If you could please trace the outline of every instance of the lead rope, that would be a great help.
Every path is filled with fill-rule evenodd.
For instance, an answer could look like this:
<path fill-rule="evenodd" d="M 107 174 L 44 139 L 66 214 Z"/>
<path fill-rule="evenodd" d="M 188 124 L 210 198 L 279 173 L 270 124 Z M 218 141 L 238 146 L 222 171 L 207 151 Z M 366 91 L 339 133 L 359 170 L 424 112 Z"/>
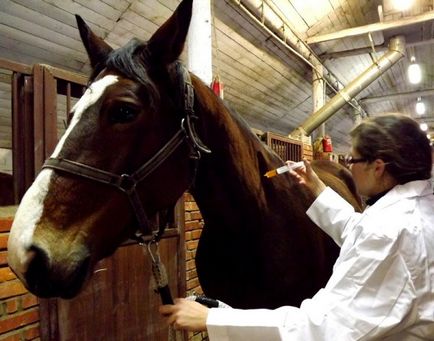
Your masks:
<path fill-rule="evenodd" d="M 139 243 L 143 248 L 144 254 L 148 253 L 150 257 L 151 261 L 153 278 L 154 279 L 155 291 L 160 294 L 162 304 L 172 304 L 174 303 L 171 295 L 169 286 L 167 273 L 166 269 L 164 265 L 161 261 L 159 250 L 159 244 L 154 237 L 151 241 L 144 243 Z M 184 340 L 182 331 L 176 331 L 172 326 L 168 326 L 168 341 L 182 341 Z"/>

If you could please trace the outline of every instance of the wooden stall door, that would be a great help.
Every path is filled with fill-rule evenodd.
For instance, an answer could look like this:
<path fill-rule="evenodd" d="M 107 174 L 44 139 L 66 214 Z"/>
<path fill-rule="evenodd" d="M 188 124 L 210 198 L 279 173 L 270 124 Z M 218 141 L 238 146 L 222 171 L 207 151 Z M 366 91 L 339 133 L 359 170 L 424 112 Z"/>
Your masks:
<path fill-rule="evenodd" d="M 168 340 L 168 329 L 158 312 L 158 307 L 161 303 L 159 295 L 154 292 L 154 286 L 149 255 L 145 254 L 141 246 L 134 244 L 120 246 L 114 255 L 98 263 L 93 277 L 84 290 L 79 296 L 71 300 L 53 299 L 41 301 L 41 318 L 42 340 L 48 340 L 65 341 L 69 340 L 86 341 L 124 341 L 145 340 L 154 341 Z M 169 237 L 163 239 L 160 245 L 160 254 L 168 273 L 171 291 L 174 297 L 185 295 L 184 279 L 182 274 L 185 273 L 184 258 L 178 251 L 183 250 L 183 242 L 178 229 L 169 232 Z"/>
<path fill-rule="evenodd" d="M 160 302 L 159 295 L 155 294 L 151 270 L 150 258 L 144 251 L 142 247 L 134 243 L 125 243 L 113 255 L 98 264 L 93 277 L 79 296 L 71 300 L 53 299 L 40 299 L 41 327 L 41 340 L 66 341 L 99 341 L 168 340 L 168 329 L 158 313 Z M 38 172 L 45 159 L 51 154 L 61 134 L 65 127 L 64 123 L 67 113 L 77 99 L 83 93 L 86 77 L 44 65 L 35 65 L 33 69 L 34 111 L 34 171 Z M 183 202 L 181 200 L 174 209 L 170 226 L 160 243 L 160 256 L 167 270 L 173 297 L 185 296 L 184 214 Z"/>

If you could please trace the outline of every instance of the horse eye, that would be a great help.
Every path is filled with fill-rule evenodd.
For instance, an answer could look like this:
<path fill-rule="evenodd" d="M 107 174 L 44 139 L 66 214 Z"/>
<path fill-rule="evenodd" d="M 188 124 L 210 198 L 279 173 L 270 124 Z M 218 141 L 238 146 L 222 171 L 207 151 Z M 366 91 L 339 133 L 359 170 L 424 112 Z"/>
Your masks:
<path fill-rule="evenodd" d="M 122 103 L 111 108 L 109 115 L 109 119 L 110 123 L 114 124 L 119 123 L 128 123 L 133 121 L 137 116 L 139 112 L 139 107 L 138 109 L 135 105 L 131 104 Z"/>

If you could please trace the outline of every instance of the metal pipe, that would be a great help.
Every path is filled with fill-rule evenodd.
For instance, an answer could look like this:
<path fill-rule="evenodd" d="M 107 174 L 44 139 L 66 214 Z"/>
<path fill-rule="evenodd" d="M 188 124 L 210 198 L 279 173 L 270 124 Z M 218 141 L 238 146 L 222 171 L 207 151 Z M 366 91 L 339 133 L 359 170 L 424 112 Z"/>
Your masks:
<path fill-rule="evenodd" d="M 286 23 L 285 24 L 288 29 L 285 33 L 284 37 L 281 37 L 267 26 L 267 22 L 262 22 L 257 16 L 261 17 L 261 14 L 253 0 L 245 0 L 242 2 L 247 2 L 247 5 L 243 4 L 240 0 L 226 0 L 227 2 L 231 2 L 240 9 L 251 19 L 276 41 L 280 43 L 281 45 L 299 58 L 314 70 L 316 70 L 316 65 L 321 64 L 324 68 L 323 77 L 329 87 L 336 93 L 338 93 L 340 88 L 345 87 L 322 63 L 311 48 L 299 37 L 294 33 L 290 26 Z M 351 99 L 349 103 L 352 107 L 359 111 L 362 116 L 367 116 L 367 114 L 355 99 Z M 273 29 L 281 34 L 280 29 L 271 23 L 268 23 Z M 283 19 L 279 17 L 281 21 Z"/>
<path fill-rule="evenodd" d="M 391 67 L 405 55 L 405 38 L 402 36 L 398 36 L 391 39 L 389 43 L 389 51 L 384 54 L 377 62 L 372 65 L 359 76 L 351 82 L 337 94 L 326 104 L 321 109 L 314 113 L 298 128 L 290 135 L 302 135 L 306 136 L 311 134 L 314 130 L 328 119 L 354 97 Z"/>

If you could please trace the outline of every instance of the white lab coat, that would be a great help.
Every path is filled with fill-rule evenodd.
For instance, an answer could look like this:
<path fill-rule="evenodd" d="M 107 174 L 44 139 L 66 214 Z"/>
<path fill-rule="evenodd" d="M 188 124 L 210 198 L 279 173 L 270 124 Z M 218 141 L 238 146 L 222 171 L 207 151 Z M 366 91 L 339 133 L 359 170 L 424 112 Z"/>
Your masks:
<path fill-rule="evenodd" d="M 244 341 L 300 340 L 304 341 L 388 340 L 402 341 L 417 340 L 434 340 L 434 197 L 430 180 L 412 182 L 395 187 L 362 213 L 356 213 L 350 205 L 330 188 L 325 189 L 307 211 L 308 216 L 334 239 L 341 248 L 340 254 L 334 266 L 333 273 L 325 288 L 321 289 L 313 298 L 304 300 L 299 308 L 287 306 L 274 310 L 259 309 L 253 310 L 223 309 L 210 309 L 207 321 L 207 329 L 211 341 L 235 340 Z"/>

